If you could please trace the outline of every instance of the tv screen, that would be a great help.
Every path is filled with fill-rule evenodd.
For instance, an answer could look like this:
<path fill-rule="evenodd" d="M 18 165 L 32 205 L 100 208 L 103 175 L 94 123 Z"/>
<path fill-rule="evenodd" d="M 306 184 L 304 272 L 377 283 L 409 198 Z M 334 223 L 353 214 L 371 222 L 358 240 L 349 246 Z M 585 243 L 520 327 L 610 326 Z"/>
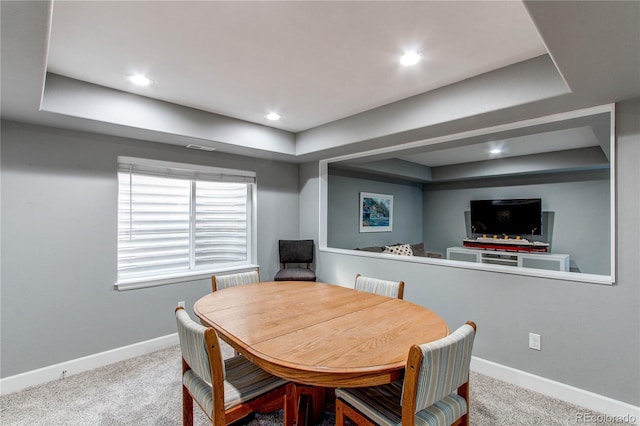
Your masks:
<path fill-rule="evenodd" d="M 501 236 L 504 234 L 511 236 L 525 235 L 542 235 L 542 210 L 541 199 L 513 199 L 491 200 L 470 200 L 471 229 L 472 233 L 478 234 L 497 235 Z"/>

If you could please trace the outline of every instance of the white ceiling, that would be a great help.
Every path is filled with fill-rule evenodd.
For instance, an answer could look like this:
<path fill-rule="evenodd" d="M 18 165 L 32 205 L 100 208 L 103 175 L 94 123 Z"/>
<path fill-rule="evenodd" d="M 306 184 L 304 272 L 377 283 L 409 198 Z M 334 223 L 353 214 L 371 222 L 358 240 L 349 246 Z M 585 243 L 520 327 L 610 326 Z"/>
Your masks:
<path fill-rule="evenodd" d="M 413 153 L 409 155 L 398 154 L 398 158 L 431 167 L 435 167 L 456 164 L 514 157 L 565 150 L 584 148 L 601 145 L 591 126 L 582 126 L 573 128 L 517 136 L 506 139 L 496 138 L 487 142 L 477 143 L 463 146 L 437 150 L 432 150 L 422 153 Z M 492 153 L 492 149 L 499 149 L 500 153 Z"/>
<path fill-rule="evenodd" d="M 427 141 L 508 124 L 640 97 L 640 1 L 427 1 L 229 2 L 207 1 L 1 1 L 1 119 L 179 146 L 197 144 L 217 149 L 214 153 L 202 153 L 203 158 L 224 153 L 300 163 Z M 471 145 L 445 154 L 435 153 L 425 160 L 435 164 L 478 160 Z M 402 49 L 417 48 L 426 59 L 414 68 L 402 68 L 396 63 Z M 142 90 L 131 87 L 124 77 L 135 72 L 147 72 L 155 84 Z M 276 128 L 263 117 L 274 108 L 284 116 Z M 568 137 L 564 136 L 544 143 L 559 151 Z M 528 140 L 520 146 L 535 149 L 539 142 Z M 441 147 L 461 147 L 455 141 Z"/>
<path fill-rule="evenodd" d="M 305 130 L 547 53 L 540 37 L 522 3 L 518 1 L 388 2 L 305 1 L 295 2 L 168 1 L 164 2 L 54 1 L 47 66 L 49 72 L 173 103 L 294 132 Z M 415 49 L 423 55 L 423 61 L 413 67 L 402 67 L 397 60 L 406 49 Z M 135 73 L 144 73 L 154 81 L 150 87 L 136 88 L 125 77 Z M 271 111 L 278 111 L 283 118 L 277 123 L 270 122 L 263 117 Z"/>

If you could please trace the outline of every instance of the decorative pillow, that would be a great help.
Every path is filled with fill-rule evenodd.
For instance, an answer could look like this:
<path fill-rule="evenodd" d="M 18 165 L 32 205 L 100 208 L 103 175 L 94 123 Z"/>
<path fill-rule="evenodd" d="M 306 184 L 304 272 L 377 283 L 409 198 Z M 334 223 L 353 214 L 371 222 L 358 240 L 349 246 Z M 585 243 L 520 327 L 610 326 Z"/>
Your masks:
<path fill-rule="evenodd" d="M 385 246 L 383 253 L 389 253 L 408 256 L 413 256 L 413 251 L 410 245 L 408 244 L 401 244 L 403 245 L 389 246 Z"/>

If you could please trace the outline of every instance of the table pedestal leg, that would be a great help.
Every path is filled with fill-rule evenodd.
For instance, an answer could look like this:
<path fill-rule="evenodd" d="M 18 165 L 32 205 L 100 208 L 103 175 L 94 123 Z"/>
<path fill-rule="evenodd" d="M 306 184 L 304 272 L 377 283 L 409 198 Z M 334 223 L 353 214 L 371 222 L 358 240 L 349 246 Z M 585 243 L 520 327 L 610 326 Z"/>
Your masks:
<path fill-rule="evenodd" d="M 297 384 L 292 384 L 293 392 L 292 390 L 293 401 L 297 406 L 295 418 L 296 424 L 300 426 L 320 423 L 325 415 L 326 401 L 325 397 L 326 393 L 325 388 L 313 386 Z"/>

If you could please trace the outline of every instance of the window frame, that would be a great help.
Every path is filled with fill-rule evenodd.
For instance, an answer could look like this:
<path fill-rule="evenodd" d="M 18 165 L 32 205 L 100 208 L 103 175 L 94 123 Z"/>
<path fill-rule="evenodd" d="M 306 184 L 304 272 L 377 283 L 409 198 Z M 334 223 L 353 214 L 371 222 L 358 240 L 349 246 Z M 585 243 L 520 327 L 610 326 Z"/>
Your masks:
<path fill-rule="evenodd" d="M 616 201 L 617 194 L 616 189 L 616 116 L 615 103 L 598 106 L 515 122 L 453 134 L 382 148 L 320 160 L 318 177 L 319 181 L 319 251 L 329 253 L 369 258 L 389 259 L 390 255 L 346 248 L 332 247 L 328 245 L 329 179 L 329 164 L 346 160 L 350 160 L 383 154 L 387 156 L 391 153 L 430 145 L 453 143 L 458 140 L 500 132 L 591 116 L 605 113 L 609 115 L 608 147 L 609 157 L 610 218 L 608 226 L 610 237 L 610 274 L 595 274 L 566 271 L 557 271 L 470 262 L 447 259 L 426 258 L 411 256 L 404 257 L 392 256 L 392 262 L 401 262 L 420 263 L 447 267 L 543 278 L 603 285 L 616 285 L 617 263 L 617 249 L 616 218 L 618 213 Z"/>
<path fill-rule="evenodd" d="M 193 268 L 192 248 L 190 243 L 190 265 L 188 270 L 158 275 L 143 277 L 120 278 L 118 267 L 118 245 L 116 241 L 116 281 L 113 289 L 121 291 L 208 279 L 216 273 L 239 272 L 254 270 L 257 266 L 257 184 L 256 173 L 252 171 L 240 170 L 139 158 L 118 156 L 116 176 L 118 184 L 116 207 L 116 218 L 118 218 L 120 205 L 120 179 L 121 167 L 128 165 L 135 167 L 139 174 L 155 175 L 162 176 L 162 169 L 167 170 L 167 174 L 174 177 L 178 176 L 191 182 L 192 187 L 196 181 L 226 182 L 230 179 L 243 179 L 248 186 L 247 203 L 247 257 L 246 262 L 208 267 Z M 189 218 L 189 239 L 193 241 L 193 235 L 195 224 L 195 215 Z M 116 223 L 116 239 L 118 239 L 119 223 Z M 193 208 L 196 200 L 190 196 L 190 202 Z M 206 179 L 197 177 L 206 175 Z M 144 172 L 152 169 L 154 172 Z M 220 178 L 211 178 L 216 176 Z"/>

